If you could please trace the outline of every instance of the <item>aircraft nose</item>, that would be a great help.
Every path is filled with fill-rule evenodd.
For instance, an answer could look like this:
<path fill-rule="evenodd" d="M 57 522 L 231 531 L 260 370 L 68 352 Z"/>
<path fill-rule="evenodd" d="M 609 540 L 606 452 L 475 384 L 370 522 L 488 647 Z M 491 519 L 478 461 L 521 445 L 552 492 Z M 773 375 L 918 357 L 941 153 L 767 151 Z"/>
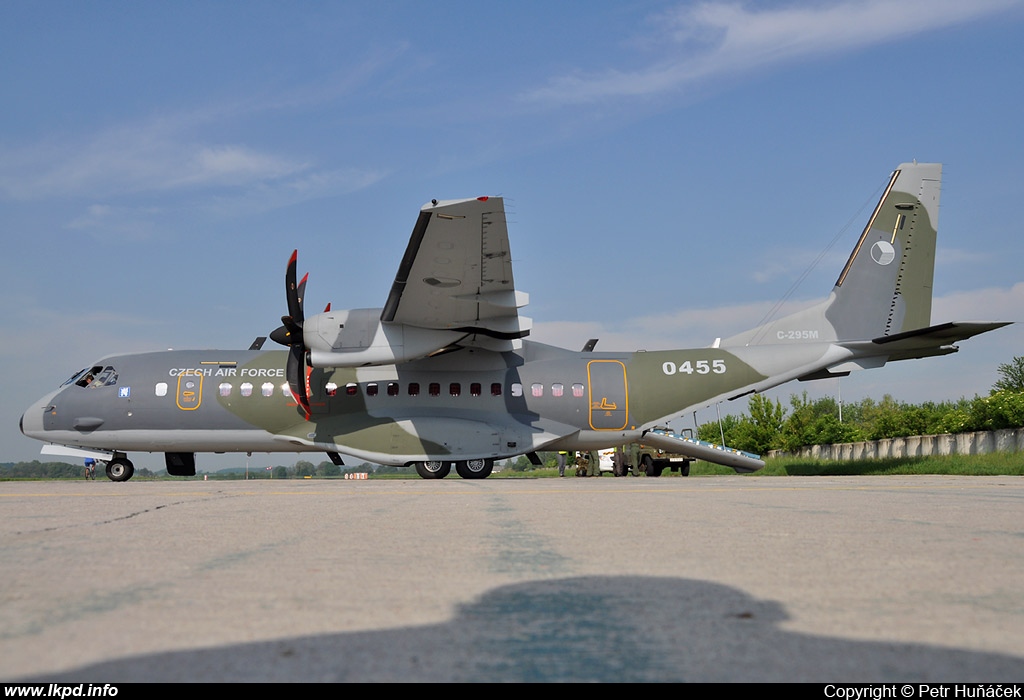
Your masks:
<path fill-rule="evenodd" d="M 51 394 L 38 401 L 29 408 L 22 416 L 19 422 L 19 426 L 22 433 L 28 437 L 41 440 L 45 439 L 44 434 L 44 410 L 50 406 L 53 395 Z"/>

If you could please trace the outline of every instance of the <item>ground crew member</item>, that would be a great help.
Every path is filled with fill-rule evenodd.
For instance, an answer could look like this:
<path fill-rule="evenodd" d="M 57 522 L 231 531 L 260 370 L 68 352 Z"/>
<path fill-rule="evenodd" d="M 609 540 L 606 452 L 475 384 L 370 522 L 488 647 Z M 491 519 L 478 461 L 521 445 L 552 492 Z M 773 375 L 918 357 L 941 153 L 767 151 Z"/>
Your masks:
<path fill-rule="evenodd" d="M 561 450 L 557 452 L 557 460 L 558 472 L 560 477 L 564 477 L 567 460 L 568 451 Z"/>

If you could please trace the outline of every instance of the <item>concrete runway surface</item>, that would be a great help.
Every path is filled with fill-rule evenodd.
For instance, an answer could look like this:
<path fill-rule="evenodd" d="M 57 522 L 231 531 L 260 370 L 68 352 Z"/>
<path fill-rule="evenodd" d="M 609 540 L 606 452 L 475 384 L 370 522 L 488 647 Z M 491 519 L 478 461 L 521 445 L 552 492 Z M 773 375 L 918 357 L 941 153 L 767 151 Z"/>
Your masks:
<path fill-rule="evenodd" d="M 87 682 L 178 681 L 601 681 L 1024 682 L 1024 479 L 1017 477 L 673 477 L 605 478 L 367 481 L 0 482 L 0 601 L 0 680 Z"/>

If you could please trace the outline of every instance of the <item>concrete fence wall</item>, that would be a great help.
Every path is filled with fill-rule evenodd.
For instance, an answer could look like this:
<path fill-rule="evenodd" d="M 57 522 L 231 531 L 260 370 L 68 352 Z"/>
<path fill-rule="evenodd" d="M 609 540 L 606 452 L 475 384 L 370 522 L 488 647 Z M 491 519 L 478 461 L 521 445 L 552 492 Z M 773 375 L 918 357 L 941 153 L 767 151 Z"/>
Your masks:
<path fill-rule="evenodd" d="M 967 455 L 1024 451 L 1024 428 L 991 431 L 893 438 L 871 441 L 806 447 L 795 453 L 773 450 L 768 453 L 768 457 L 792 456 L 826 460 L 847 461 L 854 460 L 936 456 L 962 454 Z"/>

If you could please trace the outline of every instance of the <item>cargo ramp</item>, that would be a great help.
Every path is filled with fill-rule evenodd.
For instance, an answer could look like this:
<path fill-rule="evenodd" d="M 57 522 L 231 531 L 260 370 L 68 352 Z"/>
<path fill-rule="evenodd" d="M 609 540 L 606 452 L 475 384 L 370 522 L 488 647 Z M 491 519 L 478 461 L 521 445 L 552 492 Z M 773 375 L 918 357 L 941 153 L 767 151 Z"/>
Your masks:
<path fill-rule="evenodd" d="M 688 437 L 672 431 L 661 429 L 652 429 L 643 434 L 642 440 L 644 444 L 655 446 L 666 451 L 730 467 L 738 473 L 749 473 L 762 469 L 765 465 L 758 455 L 740 450 Z"/>

